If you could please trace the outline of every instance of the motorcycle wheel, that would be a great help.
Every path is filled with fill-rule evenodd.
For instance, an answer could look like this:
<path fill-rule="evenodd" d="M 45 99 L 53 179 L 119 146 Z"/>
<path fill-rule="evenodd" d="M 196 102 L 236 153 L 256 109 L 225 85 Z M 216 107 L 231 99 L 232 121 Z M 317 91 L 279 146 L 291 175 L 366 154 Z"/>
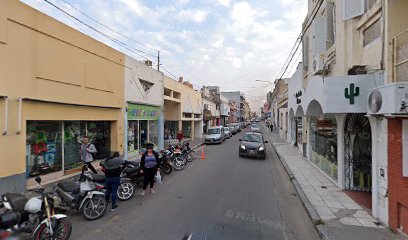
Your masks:
<path fill-rule="evenodd" d="M 124 201 L 131 199 L 134 195 L 135 191 L 135 187 L 133 183 L 131 181 L 127 180 L 124 180 L 120 185 L 117 191 L 117 196 L 119 200 Z"/>
<path fill-rule="evenodd" d="M 173 168 L 177 171 L 183 170 L 185 166 L 184 159 L 183 159 L 179 157 L 175 157 L 174 160 Z"/>
<path fill-rule="evenodd" d="M 53 231 L 54 231 L 53 235 L 50 235 L 49 228 L 48 228 L 46 223 L 41 224 L 37 229 L 33 235 L 35 240 L 57 239 L 60 240 L 68 240 L 70 237 L 72 230 L 72 224 L 68 218 L 63 218 L 59 219 L 52 219 L 51 222 L 52 220 Z"/>
<path fill-rule="evenodd" d="M 164 174 L 170 174 L 172 172 L 172 168 L 171 165 L 170 165 L 166 163 L 162 165 L 162 170 Z"/>
<path fill-rule="evenodd" d="M 195 151 L 193 150 L 191 150 L 188 154 L 188 158 L 187 158 L 189 162 L 191 162 L 196 159 L 197 155 Z"/>
<path fill-rule="evenodd" d="M 104 196 L 100 195 L 94 195 L 91 199 L 87 199 L 84 204 L 82 212 L 85 219 L 90 220 L 95 220 L 101 218 L 105 213 L 107 209 L 107 202 Z"/>

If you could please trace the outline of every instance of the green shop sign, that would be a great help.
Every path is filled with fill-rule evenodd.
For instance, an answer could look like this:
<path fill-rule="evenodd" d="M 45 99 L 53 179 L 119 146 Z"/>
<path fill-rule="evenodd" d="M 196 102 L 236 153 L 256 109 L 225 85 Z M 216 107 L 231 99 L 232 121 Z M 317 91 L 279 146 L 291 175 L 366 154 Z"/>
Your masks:
<path fill-rule="evenodd" d="M 128 114 L 128 120 L 156 120 L 159 118 L 160 112 L 160 107 L 144 105 L 137 104 L 133 104 L 129 103 L 128 106 L 127 110 Z"/>

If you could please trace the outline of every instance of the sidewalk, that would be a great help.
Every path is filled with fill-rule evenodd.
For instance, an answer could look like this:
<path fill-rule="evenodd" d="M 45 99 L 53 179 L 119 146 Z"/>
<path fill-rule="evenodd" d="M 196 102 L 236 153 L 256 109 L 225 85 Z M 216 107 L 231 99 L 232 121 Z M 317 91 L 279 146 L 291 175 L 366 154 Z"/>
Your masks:
<path fill-rule="evenodd" d="M 298 194 L 316 227 L 323 239 L 343 239 L 347 240 L 352 239 L 407 239 L 402 236 L 393 233 L 381 224 L 381 223 L 371 216 L 369 212 L 353 200 L 305 158 L 301 156 L 299 150 L 283 141 L 276 132 L 272 133 L 268 132 L 267 135 L 289 175 L 295 187 Z"/>

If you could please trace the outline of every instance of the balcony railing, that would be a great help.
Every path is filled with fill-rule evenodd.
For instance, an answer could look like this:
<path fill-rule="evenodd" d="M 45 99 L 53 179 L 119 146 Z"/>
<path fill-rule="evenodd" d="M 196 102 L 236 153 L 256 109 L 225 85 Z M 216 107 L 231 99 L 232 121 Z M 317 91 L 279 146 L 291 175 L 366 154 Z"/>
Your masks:
<path fill-rule="evenodd" d="M 405 30 L 397 35 L 393 38 L 393 78 L 394 82 L 408 82 L 408 29 L 405 29 Z"/>

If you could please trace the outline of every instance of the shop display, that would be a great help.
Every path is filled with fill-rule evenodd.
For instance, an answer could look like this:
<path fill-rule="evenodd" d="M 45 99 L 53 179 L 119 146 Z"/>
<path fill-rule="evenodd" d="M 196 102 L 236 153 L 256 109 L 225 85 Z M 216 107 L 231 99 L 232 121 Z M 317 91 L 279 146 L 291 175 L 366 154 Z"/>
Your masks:
<path fill-rule="evenodd" d="M 329 114 L 319 117 L 311 117 L 310 122 L 310 137 L 311 155 L 310 159 L 314 164 L 333 179 L 337 180 L 337 127 L 335 117 Z"/>

